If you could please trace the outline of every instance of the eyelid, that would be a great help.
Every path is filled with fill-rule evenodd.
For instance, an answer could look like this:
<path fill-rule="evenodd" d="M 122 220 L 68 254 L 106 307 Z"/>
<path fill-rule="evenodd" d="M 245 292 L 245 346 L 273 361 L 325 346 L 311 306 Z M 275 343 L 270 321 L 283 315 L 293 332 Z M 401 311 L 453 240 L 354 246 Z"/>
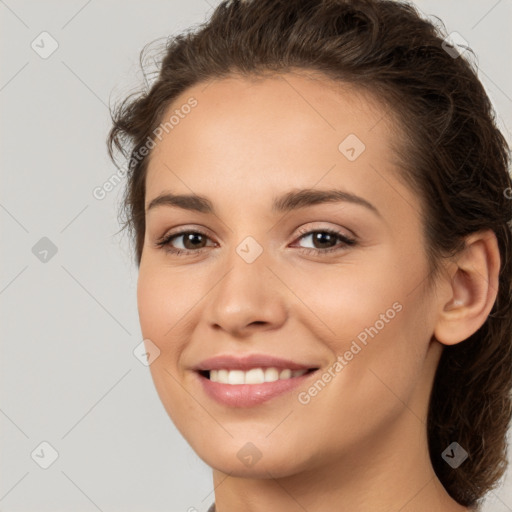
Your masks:
<path fill-rule="evenodd" d="M 325 225 L 319 226 L 312 226 L 309 224 L 298 229 L 298 235 L 310 234 L 312 232 L 328 232 L 335 233 L 339 235 L 348 239 L 352 239 L 356 240 L 357 236 L 352 231 L 345 228 L 337 227 L 326 227 Z"/>
<path fill-rule="evenodd" d="M 185 234 L 191 233 L 195 233 L 200 234 L 208 239 L 212 240 L 212 238 L 203 228 L 191 227 L 184 227 L 180 228 L 177 228 L 177 231 L 173 231 L 172 229 L 167 231 L 160 237 L 155 241 L 155 245 L 159 246 L 164 244 L 167 240 L 175 238 Z"/>
<path fill-rule="evenodd" d="M 357 245 L 358 241 L 357 237 L 354 235 L 346 235 L 340 228 L 314 227 L 304 227 L 299 230 L 298 237 L 294 238 L 297 242 L 307 236 L 312 236 L 313 233 L 327 233 L 336 237 L 342 242 L 342 246 L 336 245 L 333 247 L 322 249 L 299 247 L 301 251 L 307 254 L 326 255 L 329 253 L 333 252 L 337 253 L 342 251 L 349 247 Z"/>

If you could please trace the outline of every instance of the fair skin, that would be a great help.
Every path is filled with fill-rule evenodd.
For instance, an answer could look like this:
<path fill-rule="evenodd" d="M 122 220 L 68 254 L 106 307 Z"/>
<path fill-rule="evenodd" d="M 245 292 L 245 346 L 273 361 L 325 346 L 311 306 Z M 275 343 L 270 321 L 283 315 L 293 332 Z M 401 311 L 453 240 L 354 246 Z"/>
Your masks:
<path fill-rule="evenodd" d="M 444 263 L 444 271 L 430 290 L 427 285 L 428 267 L 424 245 L 418 196 L 398 179 L 391 141 L 398 136 L 383 105 L 348 87 L 341 92 L 300 72 L 256 80 L 234 77 L 193 86 L 176 99 L 169 113 L 193 96 L 199 104 L 158 142 L 151 155 L 146 182 L 146 207 L 160 194 L 198 194 L 211 200 L 216 213 L 205 213 L 162 204 L 146 211 L 146 230 L 138 284 L 138 304 L 142 334 L 160 349 L 160 355 L 150 366 L 152 377 L 166 411 L 189 444 L 212 469 L 217 512 L 323 512 L 327 510 L 392 512 L 469 511 L 451 498 L 433 472 L 428 451 L 426 424 L 429 394 L 443 346 L 461 342 L 483 325 L 496 297 L 499 255 L 495 237 L 489 232 L 471 235 L 465 253 Z M 192 366 L 214 355 L 261 353 L 308 363 L 320 369 L 300 388 L 253 407 L 227 407 L 206 395 Z M 298 393 L 306 391 L 359 336 L 395 304 L 402 306 L 327 385 L 305 405 L 298 400 Z M 305 188 L 319 190 L 336 189 L 360 196 L 377 210 L 347 201 L 318 203 L 284 213 L 271 211 L 273 198 Z M 159 239 L 181 228 L 207 234 L 188 244 L 186 236 L 176 236 L 167 246 L 187 252 L 177 256 L 156 245 Z M 350 134 L 355 134 L 367 148 L 352 162 L 337 147 Z M 235 249 L 250 235 L 264 251 L 250 264 Z M 357 240 L 348 246 L 335 237 L 320 243 L 308 233 L 330 229 Z M 244 465 L 236 454 L 250 441 L 262 456 L 254 465 Z"/>

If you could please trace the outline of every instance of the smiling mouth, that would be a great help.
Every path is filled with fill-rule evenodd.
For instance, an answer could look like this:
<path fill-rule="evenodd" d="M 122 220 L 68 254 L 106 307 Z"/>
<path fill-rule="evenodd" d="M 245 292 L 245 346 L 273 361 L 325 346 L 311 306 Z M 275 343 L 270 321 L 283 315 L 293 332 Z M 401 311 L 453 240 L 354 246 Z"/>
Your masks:
<path fill-rule="evenodd" d="M 261 384 L 273 382 L 280 380 L 286 380 L 293 379 L 318 370 L 318 368 L 303 369 L 299 370 L 283 369 L 272 367 L 263 368 L 263 367 L 253 368 L 247 371 L 235 369 L 237 370 L 224 369 L 214 370 L 202 370 L 198 372 L 201 375 L 212 382 L 217 382 L 221 384 L 241 385 L 244 384 Z"/>

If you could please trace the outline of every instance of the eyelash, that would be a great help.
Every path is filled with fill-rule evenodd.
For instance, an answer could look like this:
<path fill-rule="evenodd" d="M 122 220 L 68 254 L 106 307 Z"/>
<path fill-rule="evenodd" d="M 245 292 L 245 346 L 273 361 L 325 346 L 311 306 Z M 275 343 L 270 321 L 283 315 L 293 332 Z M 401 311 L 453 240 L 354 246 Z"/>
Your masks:
<path fill-rule="evenodd" d="M 325 249 L 299 248 L 300 251 L 306 254 L 312 254 L 316 255 L 330 253 L 330 252 L 343 250 L 347 247 L 356 245 L 356 240 L 348 237 L 338 231 L 326 228 L 324 229 L 309 230 L 305 229 L 299 230 L 299 240 L 306 235 L 310 235 L 316 233 L 327 233 L 336 236 L 344 244 L 341 246 L 336 246 Z M 198 250 L 184 249 L 177 249 L 171 246 L 170 243 L 173 239 L 186 234 L 199 234 L 207 238 L 209 238 L 207 234 L 199 230 L 183 230 L 163 237 L 156 242 L 156 246 L 163 249 L 167 252 L 177 256 L 181 256 L 193 254 L 196 255 L 202 253 L 206 247 L 200 248 Z"/>

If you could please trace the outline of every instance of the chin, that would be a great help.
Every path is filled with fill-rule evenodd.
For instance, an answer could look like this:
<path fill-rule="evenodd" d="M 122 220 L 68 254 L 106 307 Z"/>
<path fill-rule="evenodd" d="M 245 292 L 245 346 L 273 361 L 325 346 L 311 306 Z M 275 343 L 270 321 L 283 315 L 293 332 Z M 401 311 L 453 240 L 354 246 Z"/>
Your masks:
<path fill-rule="evenodd" d="M 269 448 L 260 450 L 254 445 L 249 442 L 241 443 L 234 440 L 224 444 L 217 444 L 215 449 L 211 440 L 210 445 L 202 447 L 191 445 L 198 456 L 211 468 L 234 477 L 260 479 L 281 478 L 293 475 L 308 468 L 308 460 L 297 460 L 297 454 L 287 453 L 285 447 L 281 450 Z"/>

